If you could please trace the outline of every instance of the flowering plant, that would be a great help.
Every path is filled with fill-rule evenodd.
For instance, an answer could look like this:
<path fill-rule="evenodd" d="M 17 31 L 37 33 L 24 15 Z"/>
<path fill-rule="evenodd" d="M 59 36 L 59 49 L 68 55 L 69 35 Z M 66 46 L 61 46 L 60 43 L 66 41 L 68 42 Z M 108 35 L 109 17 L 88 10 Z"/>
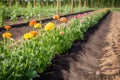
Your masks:
<path fill-rule="evenodd" d="M 43 26 L 39 23 L 36 23 L 34 26 L 34 28 L 41 28 Z"/>
<path fill-rule="evenodd" d="M 54 29 L 55 25 L 54 23 L 50 22 L 45 25 L 45 29 L 46 31 L 50 31 Z"/>
<path fill-rule="evenodd" d="M 36 24 L 37 24 L 37 22 L 33 20 L 29 22 L 29 26 L 32 27 Z"/>
<path fill-rule="evenodd" d="M 4 28 L 8 31 L 11 27 L 12 26 L 5 26 Z"/>
<path fill-rule="evenodd" d="M 10 39 L 12 36 L 13 35 L 9 32 L 6 32 L 2 34 L 3 38 Z"/>
<path fill-rule="evenodd" d="M 62 17 L 61 19 L 60 17 L 60 21 L 66 23 L 67 21 L 68 20 L 64 17 Z"/>

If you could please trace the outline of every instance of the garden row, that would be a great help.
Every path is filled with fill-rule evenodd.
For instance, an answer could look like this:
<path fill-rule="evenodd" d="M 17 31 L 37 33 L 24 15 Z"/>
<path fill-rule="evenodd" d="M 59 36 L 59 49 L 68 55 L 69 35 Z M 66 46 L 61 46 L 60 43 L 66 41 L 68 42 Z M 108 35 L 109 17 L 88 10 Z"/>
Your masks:
<path fill-rule="evenodd" d="M 56 6 L 52 6 L 46 7 L 45 6 L 41 7 L 40 5 L 35 6 L 37 7 L 32 7 L 32 6 L 29 2 L 27 6 L 28 7 L 22 7 L 17 3 L 11 7 L 7 7 L 3 5 L 0 4 L 0 26 L 4 25 L 6 20 L 11 22 L 14 23 L 18 20 L 21 19 L 21 20 L 27 22 L 25 21 L 30 21 L 30 19 L 34 19 L 33 18 L 37 20 L 41 20 L 39 19 L 52 16 L 56 14 Z M 60 15 L 70 13 L 70 9 L 68 7 L 70 6 L 66 5 L 68 6 L 63 6 L 60 8 L 60 12 L 58 13 L 62 14 Z M 75 7 L 77 8 L 74 8 L 74 12 L 81 12 L 86 11 L 91 9 L 88 8 L 83 8 L 79 9 L 79 7 Z"/>
<path fill-rule="evenodd" d="M 11 47 L 11 44 L 15 43 L 13 42 L 15 41 L 8 39 L 12 36 L 5 37 L 7 36 L 3 34 L 4 40 L 0 42 L 1 46 L 0 47 L 0 65 L 1 63 L 0 70 L 0 80 L 30 80 L 35 77 L 38 76 L 37 73 L 40 73 L 44 71 L 51 63 L 52 58 L 56 55 L 54 54 L 60 54 L 64 52 L 71 47 L 72 44 L 74 40 L 79 39 L 84 39 L 84 33 L 90 28 L 96 24 L 99 20 L 103 18 L 103 16 L 107 14 L 109 10 L 107 8 L 103 8 L 105 9 L 98 10 L 85 16 L 84 16 L 80 14 L 75 16 L 75 19 L 74 17 L 66 27 L 66 19 L 64 18 L 59 18 L 59 16 L 54 16 L 54 19 L 57 21 L 61 20 L 60 21 L 64 22 L 63 24 L 58 27 L 57 26 L 55 23 L 51 22 L 50 22 L 44 26 L 46 27 L 40 29 L 38 32 L 34 33 L 34 28 L 36 28 L 40 26 L 40 23 L 36 23 L 35 21 L 30 22 L 29 26 L 34 26 L 33 31 L 32 33 L 31 31 L 27 33 L 22 37 L 24 38 L 21 44 L 16 45 Z M 7 27 L 7 32 L 9 32 L 9 27 Z"/>

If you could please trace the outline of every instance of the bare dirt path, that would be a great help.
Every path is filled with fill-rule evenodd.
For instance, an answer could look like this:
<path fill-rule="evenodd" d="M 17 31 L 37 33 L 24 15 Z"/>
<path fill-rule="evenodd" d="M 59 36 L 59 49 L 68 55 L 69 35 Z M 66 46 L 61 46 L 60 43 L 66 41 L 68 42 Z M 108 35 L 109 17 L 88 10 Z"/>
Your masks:
<path fill-rule="evenodd" d="M 115 78 L 115 79 L 112 80 L 120 80 L 120 74 L 119 76 L 120 72 L 120 12 L 115 12 L 111 13 L 111 14 L 109 18 L 109 24 L 104 25 L 107 26 L 109 26 L 110 29 L 107 35 L 106 35 L 104 43 L 108 44 L 104 46 L 102 50 L 103 54 L 104 55 L 100 61 L 101 62 L 99 66 L 100 66 L 102 74 Z"/>
<path fill-rule="evenodd" d="M 58 55 L 52 60 L 52 64 L 44 73 L 40 74 L 40 78 L 37 79 L 37 78 L 34 80 L 120 80 L 120 12 L 110 12 L 108 16 L 100 24 L 93 28 L 89 30 L 88 31 L 86 34 L 85 40 L 81 41 L 75 41 L 71 49 L 66 52 L 62 55 Z"/>

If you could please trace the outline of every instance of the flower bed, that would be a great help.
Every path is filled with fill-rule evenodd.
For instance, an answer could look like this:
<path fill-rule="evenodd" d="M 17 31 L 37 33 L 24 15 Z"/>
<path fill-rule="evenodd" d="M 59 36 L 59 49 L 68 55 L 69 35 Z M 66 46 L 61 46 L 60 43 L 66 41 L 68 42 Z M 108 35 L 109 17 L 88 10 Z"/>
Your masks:
<path fill-rule="evenodd" d="M 10 7 L 0 4 L 0 28 L 3 28 L 1 27 L 7 24 L 12 24 L 10 25 L 15 24 L 22 23 L 30 21 L 32 19 L 37 19 L 35 20 L 43 19 L 49 17 L 50 17 L 55 14 L 56 14 L 56 6 L 49 6 L 45 7 L 47 6 L 42 6 L 42 9 L 40 5 L 37 5 L 37 6 L 33 8 L 31 4 L 29 2 L 28 5 L 25 7 L 20 6 L 17 2 L 16 4 L 11 7 Z M 66 14 L 70 12 L 70 9 L 68 7 L 70 6 L 66 5 L 68 6 L 63 6 L 60 8 L 60 12 L 59 12 L 61 15 Z M 94 9 L 87 8 L 83 8 L 79 9 L 79 7 L 75 7 L 74 10 L 74 12 L 84 12 L 89 10 L 93 10 Z"/>
<path fill-rule="evenodd" d="M 56 55 L 54 54 L 60 54 L 64 52 L 71 47 L 72 44 L 74 40 L 79 39 L 84 39 L 84 34 L 87 30 L 98 22 L 109 10 L 105 8 L 105 9 L 98 10 L 86 16 L 80 17 L 83 15 L 78 15 L 73 19 L 72 20 L 68 26 L 65 25 L 65 23 L 58 28 L 54 27 L 57 25 L 54 23 L 50 22 L 47 24 L 46 24 L 45 28 L 41 29 L 36 33 L 38 35 L 32 36 L 31 37 L 31 32 L 25 34 L 24 37 L 26 39 L 22 39 L 25 40 L 20 44 L 11 48 L 10 44 L 15 42 L 12 40 L 10 40 L 5 38 L 3 42 L 0 42 L 0 43 L 2 46 L 0 48 L 0 65 L 1 63 L 0 70 L 0 79 L 3 80 L 27 80 L 32 79 L 32 78 L 37 76 L 37 72 L 44 72 L 42 71 L 46 69 L 47 65 L 48 67 L 51 63 L 51 59 Z M 62 21 L 64 22 L 64 18 Z M 9 32 L 8 30 L 7 32 Z M 33 31 L 32 33 L 34 33 Z M 13 33 L 12 35 L 14 35 Z M 66 20 L 65 21 L 66 23 Z"/>

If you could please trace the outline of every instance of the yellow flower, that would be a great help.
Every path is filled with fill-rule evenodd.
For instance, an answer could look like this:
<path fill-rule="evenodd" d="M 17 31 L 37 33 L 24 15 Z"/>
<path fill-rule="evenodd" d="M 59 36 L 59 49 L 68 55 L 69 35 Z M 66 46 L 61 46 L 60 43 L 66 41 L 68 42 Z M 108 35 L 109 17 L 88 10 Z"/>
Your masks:
<path fill-rule="evenodd" d="M 34 25 L 34 28 L 41 28 L 41 25 L 42 24 L 38 23 Z"/>
<path fill-rule="evenodd" d="M 13 36 L 12 35 L 10 32 L 6 32 L 2 34 L 2 37 L 5 38 L 9 39 Z"/>
<path fill-rule="evenodd" d="M 49 23 L 45 25 L 45 30 L 48 31 L 53 30 L 55 25 L 54 23 L 50 22 Z"/>
<path fill-rule="evenodd" d="M 24 33 L 24 39 L 28 40 L 29 39 L 33 38 L 34 36 L 34 35 L 30 33 L 26 33 L 25 35 Z"/>

